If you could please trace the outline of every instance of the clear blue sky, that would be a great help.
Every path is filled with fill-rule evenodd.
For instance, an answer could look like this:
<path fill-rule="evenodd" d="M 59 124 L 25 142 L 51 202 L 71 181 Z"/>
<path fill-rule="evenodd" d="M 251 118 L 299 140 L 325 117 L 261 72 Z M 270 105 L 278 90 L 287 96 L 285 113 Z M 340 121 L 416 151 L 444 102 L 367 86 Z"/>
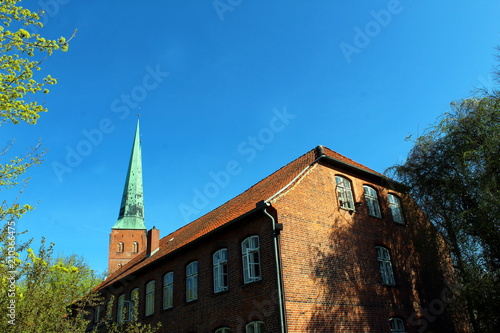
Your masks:
<path fill-rule="evenodd" d="M 451 101 L 470 96 L 472 89 L 492 84 L 490 74 L 495 61 L 495 46 L 500 44 L 500 1 L 372 1 L 228 1 L 98 0 L 77 1 L 47 0 L 30 3 L 29 8 L 39 10 L 47 2 L 46 26 L 41 32 L 48 37 L 70 36 L 75 28 L 79 30 L 67 53 L 59 53 L 43 62 L 43 72 L 58 78 L 59 82 L 44 99 L 49 110 L 35 126 L 7 125 L 1 127 L 3 143 L 16 136 L 18 149 L 34 145 L 40 136 L 49 150 L 42 165 L 30 172 L 31 180 L 20 201 L 38 204 L 37 209 L 20 220 L 18 228 L 27 230 L 37 241 L 43 236 L 56 244 L 56 253 L 82 255 L 99 273 L 107 268 L 109 230 L 117 219 L 137 117 L 141 113 L 141 123 L 146 226 L 159 228 L 163 236 L 229 200 L 258 181 L 319 144 L 326 146 L 380 172 L 404 159 L 412 144 L 404 141 L 407 135 L 420 133 L 447 109 Z M 209 190 L 211 197 L 193 204 L 197 191 L 204 192 L 215 176 L 227 168 L 228 163 L 238 163 L 238 172 Z M 191 207 L 192 211 L 182 213 L 181 207 Z"/>

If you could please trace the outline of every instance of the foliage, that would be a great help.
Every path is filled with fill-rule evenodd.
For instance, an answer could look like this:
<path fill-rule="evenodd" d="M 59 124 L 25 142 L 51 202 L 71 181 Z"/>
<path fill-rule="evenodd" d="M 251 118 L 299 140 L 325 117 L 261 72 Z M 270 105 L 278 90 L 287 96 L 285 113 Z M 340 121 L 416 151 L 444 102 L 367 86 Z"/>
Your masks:
<path fill-rule="evenodd" d="M 39 34 L 27 32 L 32 27 L 41 28 L 40 15 L 18 5 L 21 0 L 1 0 L 0 5 L 0 126 L 7 123 L 16 124 L 23 122 L 29 124 L 36 124 L 41 112 L 47 112 L 46 107 L 37 101 L 38 96 L 50 92 L 46 87 L 55 84 L 57 80 L 49 75 L 41 76 L 39 72 L 43 61 L 56 50 L 67 51 L 71 38 L 46 39 Z M 19 156 L 7 157 L 9 151 L 12 147 L 13 143 L 0 150 L 0 190 L 12 188 L 20 183 L 25 185 L 28 179 L 19 179 L 30 167 L 39 164 L 45 151 L 41 150 L 39 144 L 28 150 L 26 154 Z M 1 202 L 0 207 L 0 219 L 3 220 L 20 216 L 34 207 L 19 204 L 17 198 L 13 203 Z"/>
<path fill-rule="evenodd" d="M 475 97 L 452 103 L 450 111 L 444 115 L 439 123 L 417 139 L 405 163 L 392 168 L 396 178 L 408 186 L 413 196 L 428 217 L 438 228 L 448 242 L 468 312 L 468 316 L 474 332 L 497 332 L 500 328 L 500 316 L 496 310 L 500 305 L 500 113 L 500 95 L 498 91 L 491 92 L 477 92 Z"/>
<path fill-rule="evenodd" d="M 1 306 L 0 311 L 1 318 L 0 325 L 0 332 L 84 332 L 88 322 L 82 315 L 74 315 L 75 313 L 84 314 L 86 307 L 92 306 L 98 302 L 97 295 L 89 292 L 101 281 L 96 275 L 82 259 L 76 256 L 62 257 L 53 257 L 53 244 L 47 245 L 43 239 L 39 251 L 34 251 L 30 246 L 30 242 L 17 246 L 11 242 L 13 235 L 8 233 L 8 228 L 4 228 L 2 235 L 0 236 L 2 265 L 0 267 L 0 302 Z M 68 304 L 78 304 L 70 309 Z"/>

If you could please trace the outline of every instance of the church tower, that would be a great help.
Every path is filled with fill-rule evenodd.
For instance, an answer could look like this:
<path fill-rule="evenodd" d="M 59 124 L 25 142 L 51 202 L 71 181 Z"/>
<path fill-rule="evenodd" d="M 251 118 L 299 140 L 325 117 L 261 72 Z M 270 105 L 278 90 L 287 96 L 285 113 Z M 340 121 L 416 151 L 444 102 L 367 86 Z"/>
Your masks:
<path fill-rule="evenodd" d="M 112 228 L 109 243 L 108 268 L 108 276 L 128 262 L 138 254 L 146 249 L 147 241 L 146 229 L 144 219 L 143 185 L 142 184 L 142 169 L 140 139 L 139 124 L 138 120 L 129 165 L 122 199 L 118 219 Z"/>

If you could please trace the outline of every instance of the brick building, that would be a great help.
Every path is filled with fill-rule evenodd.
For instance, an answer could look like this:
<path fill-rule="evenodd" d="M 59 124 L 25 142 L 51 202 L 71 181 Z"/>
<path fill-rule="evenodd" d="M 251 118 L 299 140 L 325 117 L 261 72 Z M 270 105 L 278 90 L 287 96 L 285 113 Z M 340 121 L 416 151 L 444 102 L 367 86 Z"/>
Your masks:
<path fill-rule="evenodd" d="M 380 174 L 323 146 L 318 146 L 285 166 L 218 208 L 160 239 L 159 230 L 154 228 L 146 232 L 143 215 L 139 131 L 138 127 L 118 221 L 113 227 L 110 237 L 109 263 L 110 275 L 98 288 L 106 303 L 92 311 L 94 326 L 105 320 L 123 323 L 136 320 L 146 323 L 162 322 L 161 332 L 252 332 L 415 332 L 427 330 L 442 332 L 456 331 L 448 311 L 452 299 L 446 286 L 451 276 L 451 269 L 441 239 L 397 183 Z"/>

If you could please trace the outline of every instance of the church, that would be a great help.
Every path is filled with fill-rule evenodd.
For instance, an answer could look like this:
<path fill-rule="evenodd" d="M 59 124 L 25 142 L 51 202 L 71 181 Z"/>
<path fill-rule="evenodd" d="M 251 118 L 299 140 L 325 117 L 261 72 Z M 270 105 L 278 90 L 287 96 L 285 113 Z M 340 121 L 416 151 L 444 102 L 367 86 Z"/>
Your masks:
<path fill-rule="evenodd" d="M 111 227 L 108 258 L 109 276 L 96 289 L 104 298 L 104 303 L 92 309 L 89 330 L 110 321 L 122 325 L 135 321 L 147 324 L 161 323 L 160 332 L 178 333 L 347 332 L 460 332 L 449 309 L 453 302 L 448 285 L 453 282 L 453 270 L 445 243 L 408 195 L 406 188 L 393 180 L 324 146 L 317 146 L 257 183 L 224 204 L 166 236 L 160 237 L 160 230 L 155 227 L 148 230 L 144 218 L 141 153 L 139 128 L 137 124 L 118 220 Z M 155 221 L 155 226 L 161 226 L 161 221 Z"/>

